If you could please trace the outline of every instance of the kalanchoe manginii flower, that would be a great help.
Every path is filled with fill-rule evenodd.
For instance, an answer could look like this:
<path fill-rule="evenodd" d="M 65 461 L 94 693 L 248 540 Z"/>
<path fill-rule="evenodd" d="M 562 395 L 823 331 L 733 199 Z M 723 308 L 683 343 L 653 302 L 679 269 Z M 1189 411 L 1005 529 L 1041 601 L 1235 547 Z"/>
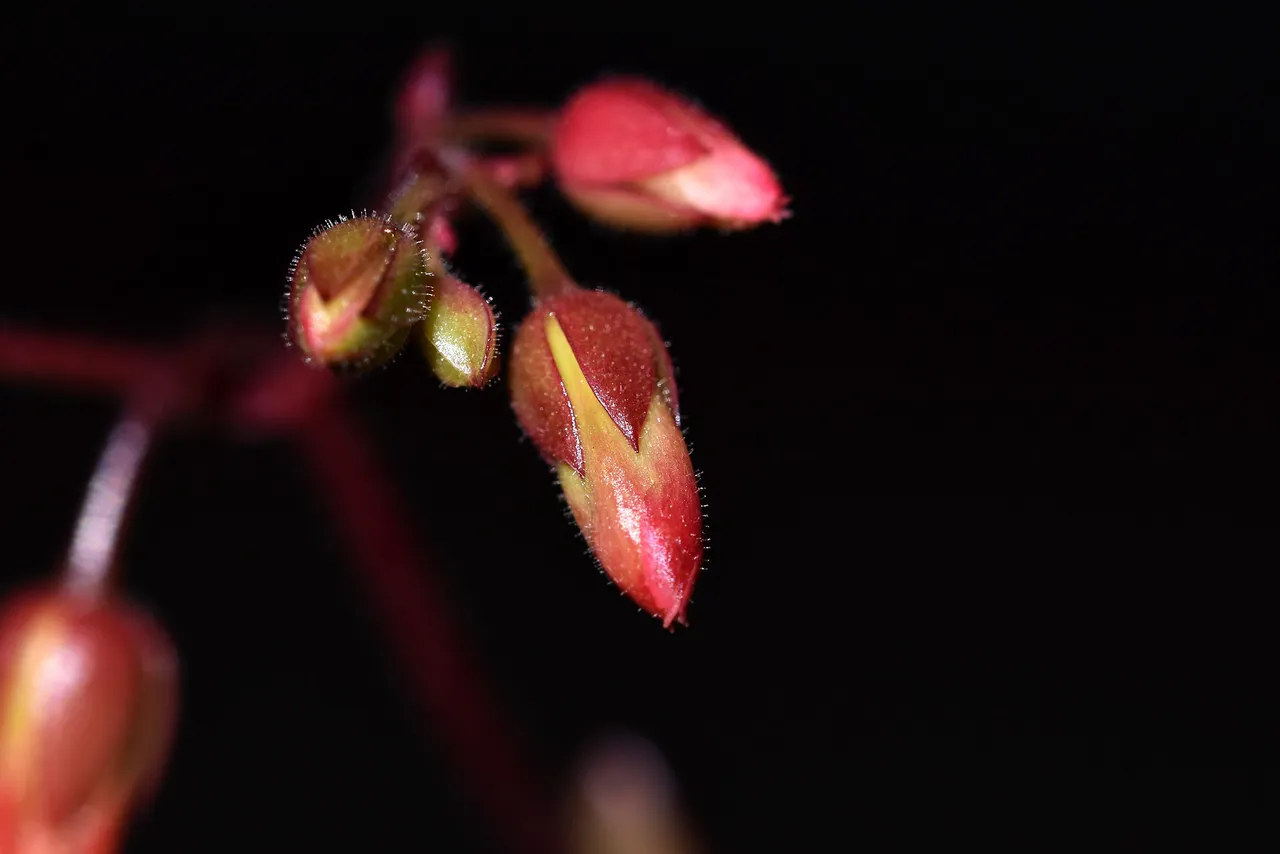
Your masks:
<path fill-rule="evenodd" d="M 614 78 L 589 85 L 577 92 L 561 110 L 550 151 L 561 190 L 587 214 L 618 227 L 649 231 L 671 231 L 706 225 L 737 229 L 783 220 L 787 201 L 770 166 L 746 147 L 727 127 L 685 99 L 642 79 Z"/>
<path fill-rule="evenodd" d="M 161 629 L 146 615 L 116 600 L 44 591 L 15 598 L 0 613 L 0 851 L 10 854 L 114 851 L 132 808 L 149 795 L 163 768 L 175 720 L 177 667 L 172 647 Z"/>
<path fill-rule="evenodd" d="M 682 621 L 703 556 L 701 508 L 696 478 L 680 427 L 673 374 L 667 350 L 655 327 L 640 312 L 612 294 L 575 288 L 540 300 L 519 329 L 512 344 L 509 375 L 515 412 L 524 430 L 555 469 L 572 513 L 602 568 L 635 602 L 669 626 L 675 621 Z"/>
<path fill-rule="evenodd" d="M 462 281 L 439 265 L 435 265 L 433 304 L 429 316 L 421 325 L 420 339 L 423 351 L 434 374 L 445 386 L 481 388 L 496 375 L 499 365 L 497 320 L 489 300 L 474 287 Z"/>
<path fill-rule="evenodd" d="M 431 291 L 425 268 L 425 254 L 414 229 L 386 217 L 367 215 L 326 223 L 299 251 L 290 274 L 289 315 L 289 336 L 312 362 L 335 368 L 363 368 L 385 361 L 401 349 L 413 325 L 423 319 L 429 306 Z"/>

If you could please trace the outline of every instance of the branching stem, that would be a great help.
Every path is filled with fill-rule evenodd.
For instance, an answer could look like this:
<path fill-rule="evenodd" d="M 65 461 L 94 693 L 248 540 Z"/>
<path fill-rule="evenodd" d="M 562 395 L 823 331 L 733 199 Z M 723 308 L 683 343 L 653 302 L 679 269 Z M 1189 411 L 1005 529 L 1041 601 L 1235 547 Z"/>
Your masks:
<path fill-rule="evenodd" d="M 535 299 L 549 297 L 577 287 L 543 233 L 514 194 L 496 180 L 484 169 L 471 162 L 467 155 L 454 151 L 443 151 L 440 159 L 462 185 L 470 198 L 485 211 L 502 231 L 524 268 Z"/>

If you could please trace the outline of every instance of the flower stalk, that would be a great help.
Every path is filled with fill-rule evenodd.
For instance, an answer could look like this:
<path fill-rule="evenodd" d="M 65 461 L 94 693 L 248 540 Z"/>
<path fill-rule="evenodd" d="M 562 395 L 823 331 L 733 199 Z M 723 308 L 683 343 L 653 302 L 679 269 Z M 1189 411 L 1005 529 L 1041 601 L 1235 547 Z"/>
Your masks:
<path fill-rule="evenodd" d="M 446 161 L 452 168 L 471 199 L 483 209 L 499 227 L 520 261 L 528 278 L 528 283 L 535 299 L 550 297 L 577 287 L 543 233 L 513 193 L 492 177 L 483 169 L 454 157 Z"/>
<path fill-rule="evenodd" d="M 500 142 L 519 143 L 540 148 L 548 144 L 554 131 L 556 117 L 555 113 L 543 110 L 515 108 L 493 108 L 457 114 L 449 120 L 443 132 L 444 142 L 452 144 L 472 144 L 480 142 Z"/>
<path fill-rule="evenodd" d="M 120 543 L 134 500 L 139 475 L 152 444 L 153 424 L 136 414 L 127 414 L 112 430 L 91 480 L 77 520 L 65 565 L 64 587 L 70 592 L 89 597 L 100 597 L 108 589 L 118 563 Z"/>

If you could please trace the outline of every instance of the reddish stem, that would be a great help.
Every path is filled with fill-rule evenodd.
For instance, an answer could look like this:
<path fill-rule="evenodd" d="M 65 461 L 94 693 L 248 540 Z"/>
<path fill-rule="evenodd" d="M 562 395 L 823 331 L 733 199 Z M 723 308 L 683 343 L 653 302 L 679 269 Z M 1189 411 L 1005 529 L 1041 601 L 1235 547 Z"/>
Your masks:
<path fill-rule="evenodd" d="M 484 210 L 502 232 L 524 267 L 534 299 L 549 297 L 577 287 L 541 230 L 512 191 L 494 179 L 490 172 L 465 153 L 457 150 L 441 150 L 439 160 L 464 187 L 471 199 Z"/>
<path fill-rule="evenodd" d="M 135 388 L 158 365 L 163 363 L 164 356 L 158 349 L 87 339 L 67 334 L 28 331 L 0 325 L 0 377 L 8 379 L 47 381 L 73 386 L 88 391 L 124 394 Z"/>
<path fill-rule="evenodd" d="M 546 175 L 548 168 L 545 155 L 535 152 L 523 152 L 518 154 L 508 155 L 493 155 L 479 159 L 477 165 L 488 173 L 492 180 L 509 190 L 533 188 L 540 184 Z"/>
<path fill-rule="evenodd" d="M 433 718 L 441 741 L 454 760 L 474 800 L 488 808 L 508 847 L 513 851 L 543 854 L 552 850 L 548 811 L 517 751 L 506 722 L 478 680 L 435 582 L 422 571 L 423 563 L 409 534 L 410 528 L 370 448 L 350 415 L 336 404 L 306 420 L 298 437 L 334 520 L 347 540 L 361 578 L 400 664 L 410 676 L 424 710 Z"/>
<path fill-rule="evenodd" d="M 542 146 L 548 143 L 553 130 L 556 114 L 551 111 L 526 108 L 492 108 L 453 115 L 448 121 L 441 136 L 449 143 L 464 144 L 483 141 L 506 141 Z"/>
<path fill-rule="evenodd" d="M 192 347 L 167 350 L 80 339 L 70 335 L 0 328 L 0 377 L 45 381 L 86 389 L 113 392 L 139 405 L 152 423 L 182 409 L 189 400 L 214 406 L 203 414 L 228 418 L 237 426 L 270 432 L 292 431 L 302 445 L 337 524 L 342 529 L 358 562 L 358 582 L 367 590 L 394 653 L 477 802 L 488 808 L 512 851 L 539 854 L 553 850 L 550 816 L 516 751 L 510 729 L 479 682 L 443 596 L 427 574 L 408 533 L 410 527 L 372 453 L 349 414 L 334 401 L 332 379 L 279 352 L 221 334 L 216 340 L 239 342 L 229 349 Z M 235 388 L 207 397 L 205 393 L 230 379 Z M 261 352 L 249 365 L 237 368 L 236 358 Z M 121 436 L 125 449 L 142 450 L 129 435 Z M 119 476 L 120 465 L 105 466 Z"/>

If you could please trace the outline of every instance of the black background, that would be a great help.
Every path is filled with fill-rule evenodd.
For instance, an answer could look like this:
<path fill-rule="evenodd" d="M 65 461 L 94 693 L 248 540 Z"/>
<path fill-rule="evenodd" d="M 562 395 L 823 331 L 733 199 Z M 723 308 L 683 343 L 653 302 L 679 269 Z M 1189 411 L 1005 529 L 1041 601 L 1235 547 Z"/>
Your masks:
<path fill-rule="evenodd" d="M 530 200 L 573 272 L 639 302 L 672 342 L 693 456 L 707 491 L 710 554 L 685 630 L 667 635 L 593 570 L 544 466 L 516 428 L 502 384 L 478 394 L 440 390 L 414 352 L 350 388 L 479 658 L 553 793 L 583 743 L 617 726 L 643 733 L 663 747 L 711 851 L 805 851 L 829 834 L 838 849 L 904 847 L 935 839 L 1026 844 L 1251 836 L 1274 807 L 1275 491 L 1274 254 L 1277 129 L 1270 50 L 1248 22 L 1015 20 L 1003 14 L 948 20 L 913 14 L 845 23 L 786 9 L 691 20 L 661 9 L 618 9 L 609 27 L 568 14 L 475 10 L 297 11 L 239 19 L 208 11 L 16 30 L 4 87 L 4 228 L 0 320 L 153 342 L 176 340 L 214 314 L 232 312 L 276 331 L 285 270 L 297 245 L 319 221 L 359 206 L 390 140 L 389 98 L 404 66 L 427 39 L 447 36 L 457 45 L 464 101 L 550 104 L 604 71 L 638 72 L 697 96 L 775 166 L 793 200 L 794 219 L 750 233 L 657 239 L 612 234 L 583 222 L 548 189 Z M 128 587 L 167 623 L 184 657 L 184 714 L 167 781 L 129 850 L 497 850 L 389 662 L 340 545 L 291 450 L 195 430 L 169 436 L 148 473 L 128 549 Z M 37 386 L 0 387 L 4 581 L 32 580 L 57 562 L 115 404 Z M 460 263 L 513 323 L 527 306 L 515 263 L 484 225 L 467 226 Z"/>

